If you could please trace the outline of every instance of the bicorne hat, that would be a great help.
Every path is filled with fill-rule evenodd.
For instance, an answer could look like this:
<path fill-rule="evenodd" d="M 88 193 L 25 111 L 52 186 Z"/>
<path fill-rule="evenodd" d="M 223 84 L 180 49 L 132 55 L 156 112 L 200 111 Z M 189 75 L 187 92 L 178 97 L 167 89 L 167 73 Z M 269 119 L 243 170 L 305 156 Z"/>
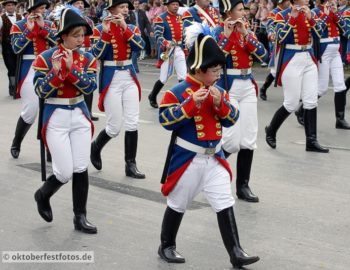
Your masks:
<path fill-rule="evenodd" d="M 73 28 L 75 27 L 82 26 L 86 27 L 86 31 L 85 35 L 92 35 L 93 31 L 89 24 L 88 25 L 87 21 L 74 11 L 71 9 L 67 8 L 62 11 L 59 22 L 59 28 L 58 28 L 56 36 L 60 37 L 61 35 L 66 34 Z"/>
<path fill-rule="evenodd" d="M 131 0 L 108 0 L 108 6 L 106 8 L 107 10 L 114 6 L 122 4 L 127 3 L 128 5 L 129 10 L 134 10 L 134 6 L 133 5 L 130 1 Z"/>
<path fill-rule="evenodd" d="M 6 0 L 1 2 L 0 3 L 1 5 L 6 6 L 4 5 L 12 3 L 16 5 L 18 4 L 18 1 L 14 0 Z"/>
<path fill-rule="evenodd" d="M 74 5 L 72 4 L 78 1 L 83 1 L 84 3 L 84 8 L 89 8 L 90 6 L 89 2 L 87 1 L 89 0 L 71 0 L 66 2 L 68 3 L 66 4 Z"/>
<path fill-rule="evenodd" d="M 210 67 L 214 65 L 225 65 L 226 61 L 225 55 L 218 45 L 216 41 L 209 35 L 205 35 L 201 33 L 197 37 L 190 50 L 187 60 L 187 65 L 190 70 L 194 70 L 202 68 L 206 68 Z"/>
<path fill-rule="evenodd" d="M 174 2 L 178 2 L 180 6 L 183 6 L 183 3 L 179 0 L 164 0 L 163 3 L 163 5 L 168 5 Z"/>
<path fill-rule="evenodd" d="M 241 0 L 219 0 L 219 10 L 221 14 L 223 14 L 231 10 L 237 5 L 240 3 L 244 4 L 245 3 Z"/>
<path fill-rule="evenodd" d="M 28 12 L 29 12 L 34 9 L 43 5 L 45 5 L 47 9 L 48 7 L 49 9 L 50 3 L 48 0 L 29 0 L 27 8 Z"/>

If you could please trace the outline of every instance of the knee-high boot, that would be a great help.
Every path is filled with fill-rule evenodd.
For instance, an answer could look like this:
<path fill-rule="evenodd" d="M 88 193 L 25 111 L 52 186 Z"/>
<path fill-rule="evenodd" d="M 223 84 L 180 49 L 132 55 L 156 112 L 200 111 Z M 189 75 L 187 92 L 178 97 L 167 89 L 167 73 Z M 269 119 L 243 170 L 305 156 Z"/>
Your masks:
<path fill-rule="evenodd" d="M 16 94 L 16 83 L 15 76 L 9 76 L 9 95 L 15 98 Z"/>
<path fill-rule="evenodd" d="M 157 81 L 154 86 L 151 93 L 150 93 L 148 97 L 150 104 L 150 106 L 154 108 L 158 108 L 157 100 L 157 96 L 161 90 L 164 85 L 160 80 L 157 80 Z"/>
<path fill-rule="evenodd" d="M 244 200 L 248 202 L 259 202 L 259 198 L 255 195 L 254 195 L 250 189 L 249 184 L 251 168 L 253 157 L 253 152 L 255 151 L 248 149 L 242 149 L 238 152 L 237 159 L 237 177 L 236 181 L 237 193 L 236 193 L 238 198 Z"/>
<path fill-rule="evenodd" d="M 304 126 L 304 112 L 303 103 L 301 103 L 297 111 L 295 111 L 295 114 L 297 118 L 298 123 L 303 126 Z"/>
<path fill-rule="evenodd" d="M 111 137 L 107 134 L 105 129 L 103 130 L 102 130 L 96 139 L 92 142 L 91 147 L 91 151 L 90 158 L 91 162 L 93 165 L 97 170 L 101 170 L 102 169 L 102 165 L 101 152 L 103 147 L 110 141 Z"/>
<path fill-rule="evenodd" d="M 270 72 L 268 76 L 267 76 L 263 85 L 260 89 L 260 97 L 262 100 L 266 100 L 267 98 L 266 92 L 267 90 L 270 86 L 274 80 L 275 79 L 273 75 Z"/>
<path fill-rule="evenodd" d="M 84 95 L 84 99 L 86 104 L 91 117 L 91 120 L 94 121 L 98 121 L 99 119 L 99 118 L 92 115 L 92 111 L 93 97 L 93 93 L 92 93 L 88 95 Z"/>
<path fill-rule="evenodd" d="M 141 173 L 138 169 L 136 165 L 137 141 L 138 143 L 138 132 L 137 130 L 135 131 L 126 131 L 125 134 L 125 162 L 126 162 L 125 166 L 125 170 L 126 176 L 127 176 L 138 179 L 143 179 L 145 178 L 145 174 Z"/>
<path fill-rule="evenodd" d="M 38 212 L 43 219 L 48 222 L 51 222 L 53 219 L 52 211 L 50 203 L 50 199 L 53 194 L 57 192 L 57 190 L 64 184 L 57 180 L 58 179 L 54 176 L 56 175 L 51 175 L 45 182 L 42 187 L 37 190 L 34 195 L 34 197 L 37 203 Z"/>
<path fill-rule="evenodd" d="M 158 253 L 161 258 L 167 262 L 172 263 L 185 263 L 185 258 L 180 254 L 176 251 L 176 236 L 184 214 L 175 211 L 169 207 L 167 207 L 163 219 L 161 233 L 161 245 L 159 246 Z"/>
<path fill-rule="evenodd" d="M 272 148 L 276 148 L 276 134 L 278 130 L 282 124 L 287 118 L 290 114 L 285 108 L 283 105 L 276 111 L 276 112 L 271 121 L 270 125 L 266 127 L 265 126 L 266 137 L 266 141 L 268 145 Z"/>
<path fill-rule="evenodd" d="M 93 234 L 97 233 L 97 228 L 89 222 L 86 218 L 86 207 L 88 195 L 89 183 L 88 174 L 87 170 L 81 173 L 73 173 L 72 187 L 72 191 L 73 207 L 74 217 L 73 221 L 75 229 L 81 231 L 85 233 Z"/>
<path fill-rule="evenodd" d="M 306 140 L 306 151 L 317 152 L 324 153 L 328 153 L 329 149 L 323 147 L 318 143 L 317 138 L 317 108 L 316 108 L 309 110 L 305 109 L 304 117 Z"/>
<path fill-rule="evenodd" d="M 230 257 L 230 260 L 233 266 L 233 267 L 237 268 L 257 262 L 260 258 L 257 256 L 249 256 L 242 248 L 240 244 L 238 232 L 234 214 L 233 207 L 229 207 L 217 213 L 218 224 L 223 241 L 226 249 Z"/>
<path fill-rule="evenodd" d="M 349 124 L 345 119 L 345 114 L 346 98 L 347 90 L 343 90 L 345 91 L 335 93 L 334 100 L 335 106 L 336 124 L 336 128 L 339 129 L 345 129 L 349 130 L 350 129 L 350 125 Z"/>
<path fill-rule="evenodd" d="M 22 141 L 29 130 L 31 126 L 31 124 L 27 124 L 23 119 L 21 116 L 20 116 L 18 120 L 15 132 L 15 136 L 13 140 L 10 152 L 13 157 L 13 158 L 17 159 L 19 155 Z"/>

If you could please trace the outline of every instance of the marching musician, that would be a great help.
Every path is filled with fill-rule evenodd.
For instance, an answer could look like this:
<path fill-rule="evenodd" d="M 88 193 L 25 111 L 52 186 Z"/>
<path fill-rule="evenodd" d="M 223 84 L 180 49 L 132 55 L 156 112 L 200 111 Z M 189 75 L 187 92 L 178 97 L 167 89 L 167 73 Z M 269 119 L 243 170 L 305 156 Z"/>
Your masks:
<path fill-rule="evenodd" d="M 37 55 L 48 49 L 56 45 L 56 29 L 55 24 L 50 21 L 44 20 L 43 16 L 46 10 L 49 6 L 49 2 L 46 0 L 30 0 L 28 8 L 29 15 L 24 19 L 15 23 L 11 29 L 11 40 L 13 51 L 20 56 L 20 65 L 18 73 L 16 96 L 17 98 L 21 97 L 22 106 L 20 116 L 18 120 L 13 141 L 11 147 L 11 154 L 16 160 L 20 154 L 21 144 L 26 134 L 35 120 L 39 106 L 38 98 L 35 94 L 33 82 L 34 71 L 31 67 L 32 63 Z"/>
<path fill-rule="evenodd" d="M 231 104 L 240 109 L 240 117 L 235 125 L 231 127 L 223 129 L 223 148 L 226 158 L 233 153 L 238 153 L 237 158 L 237 180 L 236 178 L 237 197 L 248 202 L 258 202 L 259 198 L 253 194 L 249 187 L 250 175 L 254 151 L 256 147 L 258 127 L 257 108 L 257 95 L 258 91 L 257 86 L 252 74 L 253 56 L 264 62 L 268 56 L 267 52 L 263 45 L 258 41 L 253 32 L 249 31 L 247 23 L 243 20 L 244 14 L 243 0 L 223 0 L 219 2 L 220 6 L 220 13 L 223 14 L 224 24 L 223 30 L 219 41 L 219 45 L 223 50 L 226 56 L 227 78 L 223 75 L 218 83 L 220 87 L 227 88 L 230 96 Z"/>
<path fill-rule="evenodd" d="M 317 61 L 313 53 L 312 43 L 316 44 L 321 36 L 322 30 L 320 22 L 314 19 L 308 6 L 308 0 L 294 0 L 291 7 L 276 14 L 276 38 L 279 48 L 279 58 L 281 58 L 281 65 L 277 67 L 277 76 L 278 84 L 283 87 L 284 100 L 282 105 L 275 113 L 269 125 L 265 128 L 267 144 L 272 148 L 276 148 L 276 133 L 282 124 L 292 112 L 296 111 L 301 97 L 305 111 L 304 116 L 306 143 L 306 151 L 328 153 L 329 149 L 323 147 L 318 143 L 317 136 L 317 110 L 318 90 L 317 84 L 318 78 Z"/>
<path fill-rule="evenodd" d="M 320 41 L 320 60 L 318 64 L 318 69 L 319 73 L 318 80 L 318 96 L 321 97 L 325 95 L 328 89 L 329 83 L 329 76 L 331 74 L 334 92 L 334 99 L 336 122 L 335 127 L 338 129 L 343 129 L 350 130 L 350 125 L 345 119 L 345 111 L 347 90 L 344 81 L 344 70 L 340 50 L 340 34 L 343 33 L 349 37 L 350 25 L 346 25 L 344 18 L 338 10 L 336 0 L 321 0 L 321 4 L 313 9 L 313 11 L 320 19 L 323 25 L 324 30 L 322 33 Z"/>
<path fill-rule="evenodd" d="M 183 25 L 181 16 L 177 14 L 179 7 L 184 5 L 180 0 L 168 0 L 163 3 L 167 7 L 167 11 L 163 13 L 154 19 L 154 25 L 156 41 L 159 51 L 158 58 L 159 56 L 158 66 L 160 66 L 160 76 L 154 85 L 152 90 L 148 97 L 151 107 L 158 108 L 157 99 L 157 95 L 172 74 L 174 69 L 176 72 L 178 81 L 184 80 L 186 76 L 186 64 L 183 39 Z"/>
<path fill-rule="evenodd" d="M 84 37 L 93 34 L 90 26 L 81 16 L 70 9 L 64 9 L 61 15 L 58 32 L 58 46 L 41 53 L 32 64 L 35 74 L 34 81 L 36 94 L 45 100 L 43 115 L 43 122 L 42 137 L 52 156 L 52 163 L 53 173 L 35 193 L 35 198 L 39 213 L 45 221 L 51 222 L 53 218 L 50 202 L 50 198 L 64 184 L 72 178 L 72 191 L 74 219 L 73 221 L 75 229 L 83 232 L 92 234 L 97 233 L 97 228 L 86 219 L 86 208 L 89 183 L 88 170 L 90 149 L 93 127 L 88 109 L 83 97 L 84 94 L 92 94 L 97 87 L 96 77 L 97 67 L 96 59 L 90 53 L 79 50 L 84 41 Z"/>
<path fill-rule="evenodd" d="M 104 146 L 113 138 L 119 135 L 122 126 L 124 123 L 125 133 L 125 174 L 130 177 L 142 179 L 146 176 L 139 171 L 136 165 L 136 159 L 138 136 L 139 104 L 141 97 L 141 90 L 131 58 L 132 51 L 141 51 L 144 47 L 146 43 L 142 40 L 139 28 L 131 24 L 126 24 L 125 19 L 134 7 L 129 0 L 110 0 L 107 8 L 109 15 L 104 18 L 102 24 L 95 27 L 93 36 L 94 42 L 92 49 L 94 56 L 101 61 L 99 109 L 106 112 L 107 120 L 106 128 L 101 131 L 97 137 L 92 143 L 91 148 L 91 162 L 97 170 L 102 170 L 101 152 Z"/>
<path fill-rule="evenodd" d="M 16 88 L 15 90 L 16 84 L 15 76 L 16 74 L 16 68 L 18 64 L 18 60 L 17 55 L 13 52 L 11 43 L 10 32 L 12 25 L 17 21 L 22 19 L 21 15 L 15 13 L 17 2 L 16 0 L 5 0 L 0 3 L 3 7 L 5 11 L 0 17 L 0 23 L 2 54 L 4 62 L 8 72 L 9 86 L 9 95 L 15 98 Z"/>
<path fill-rule="evenodd" d="M 257 262 L 260 257 L 247 255 L 240 245 L 238 233 L 233 207 L 235 201 L 232 195 L 230 182 L 232 175 L 229 165 L 225 158 L 221 147 L 222 127 L 230 127 L 236 123 L 239 115 L 238 109 L 230 103 L 228 93 L 223 89 L 213 85 L 219 79 L 222 68 L 226 61 L 225 56 L 212 37 L 199 34 L 190 50 L 187 60 L 189 71 L 185 80 L 175 86 L 170 90 L 165 92 L 160 105 L 159 116 L 160 123 L 165 129 L 170 130 L 177 135 L 175 143 L 169 150 L 169 155 L 170 164 L 167 173 L 166 181 L 162 188 L 163 195 L 167 196 L 167 207 L 164 214 L 161 231 L 161 243 L 158 250 L 159 256 L 168 263 L 184 263 L 185 259 L 176 249 L 176 236 L 186 209 L 198 193 L 203 192 L 216 214 L 221 235 L 226 249 L 230 257 L 231 264 L 235 267 L 239 267 Z"/>

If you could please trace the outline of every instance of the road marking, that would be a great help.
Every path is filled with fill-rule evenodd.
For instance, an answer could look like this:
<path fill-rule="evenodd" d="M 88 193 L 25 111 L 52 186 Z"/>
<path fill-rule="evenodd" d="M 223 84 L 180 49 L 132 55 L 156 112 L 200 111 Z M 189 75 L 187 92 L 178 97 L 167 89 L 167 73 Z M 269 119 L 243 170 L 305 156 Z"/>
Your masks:
<path fill-rule="evenodd" d="M 162 204 L 166 204 L 166 198 L 159 192 L 138 187 L 130 185 L 120 183 L 95 176 L 90 173 L 89 176 L 89 183 L 93 186 L 127 195 L 146 200 Z M 193 201 L 190 206 L 188 210 L 197 210 L 211 206 L 208 203 L 196 201 Z M 21 164 L 17 165 L 17 166 L 39 172 L 41 171 L 41 167 L 40 163 L 30 163 L 26 164 Z M 51 166 L 46 166 L 47 175 L 52 173 Z M 127 178 L 131 181 L 140 181 L 131 178 Z"/>

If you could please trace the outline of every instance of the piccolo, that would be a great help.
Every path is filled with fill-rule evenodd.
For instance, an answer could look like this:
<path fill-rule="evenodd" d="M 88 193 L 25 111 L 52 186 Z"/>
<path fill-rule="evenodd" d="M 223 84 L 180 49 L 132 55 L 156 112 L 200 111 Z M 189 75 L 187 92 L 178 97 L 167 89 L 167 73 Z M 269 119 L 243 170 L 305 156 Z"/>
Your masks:
<path fill-rule="evenodd" d="M 53 57 L 52 56 L 52 60 L 54 60 L 60 57 L 64 56 L 64 54 L 62 53 L 60 53 L 58 54 Z M 77 50 L 82 47 L 82 45 L 80 45 L 76 47 L 71 50 L 73 51 Z"/>

